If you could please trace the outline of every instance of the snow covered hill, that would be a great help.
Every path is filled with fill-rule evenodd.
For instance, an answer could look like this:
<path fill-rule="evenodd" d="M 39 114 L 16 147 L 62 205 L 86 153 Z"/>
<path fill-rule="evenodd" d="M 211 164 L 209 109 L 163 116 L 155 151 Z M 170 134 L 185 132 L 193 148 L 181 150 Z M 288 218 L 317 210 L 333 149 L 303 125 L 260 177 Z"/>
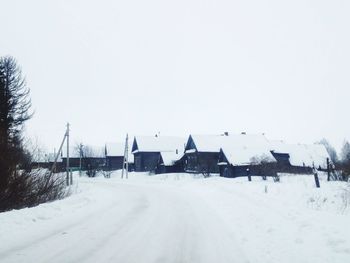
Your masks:
<path fill-rule="evenodd" d="M 326 182 L 322 176 L 320 189 L 314 188 L 313 176 L 282 176 L 280 183 L 253 178 L 253 182 L 248 182 L 246 178 L 230 179 L 215 177 L 206 179 L 188 174 L 167 174 L 150 176 L 138 173 L 131 173 L 128 180 L 122 179 L 117 171 L 110 179 L 75 177 L 75 184 L 72 189 L 73 194 L 66 199 L 41 205 L 37 207 L 8 212 L 0 214 L 0 262 L 144 262 L 201 262 L 264 262 L 268 263 L 293 262 L 349 262 L 350 254 L 350 212 L 344 206 L 342 201 L 345 183 L 337 182 Z"/>

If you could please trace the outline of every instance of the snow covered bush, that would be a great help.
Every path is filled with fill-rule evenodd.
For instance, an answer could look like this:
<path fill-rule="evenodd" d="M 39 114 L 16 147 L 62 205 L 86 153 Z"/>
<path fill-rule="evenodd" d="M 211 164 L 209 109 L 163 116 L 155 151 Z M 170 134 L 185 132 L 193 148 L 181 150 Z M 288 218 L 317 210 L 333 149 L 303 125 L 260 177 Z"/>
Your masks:
<path fill-rule="evenodd" d="M 110 178 L 112 173 L 112 171 L 110 170 L 102 170 L 101 172 L 104 177 L 106 178 Z"/>
<path fill-rule="evenodd" d="M 280 182 L 280 177 L 277 172 L 274 177 L 273 175 L 273 181 L 276 182 Z"/>
<path fill-rule="evenodd" d="M 29 172 L 23 170 L 17 171 L 11 176 L 6 189 L 1 193 L 0 200 L 0 212 L 15 209 L 19 209 L 27 207 L 32 207 L 47 202 L 63 198 L 68 194 L 65 183 L 65 177 L 61 174 L 51 174 L 49 170 L 37 169 Z"/>

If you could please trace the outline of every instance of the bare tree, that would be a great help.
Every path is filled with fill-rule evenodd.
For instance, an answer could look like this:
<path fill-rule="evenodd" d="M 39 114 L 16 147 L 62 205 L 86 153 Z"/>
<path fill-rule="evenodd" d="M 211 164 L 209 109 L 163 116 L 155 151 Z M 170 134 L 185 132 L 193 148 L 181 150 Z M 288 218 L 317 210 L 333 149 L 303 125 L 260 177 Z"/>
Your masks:
<path fill-rule="evenodd" d="M 332 161 L 334 165 L 335 164 L 338 162 L 338 158 L 337 153 L 335 149 L 329 142 L 327 139 L 323 138 L 323 139 L 316 143 L 324 145 L 330 157 L 331 161 Z"/>
<path fill-rule="evenodd" d="M 100 160 L 102 155 L 103 154 L 91 146 L 83 144 L 84 143 L 78 143 L 75 147 L 75 152 L 78 154 L 76 155 L 81 157 L 81 169 L 86 171 L 86 173 L 89 177 L 93 177 L 95 176 L 97 171 L 101 169 L 101 164 Z"/>
<path fill-rule="evenodd" d="M 341 158 L 340 165 L 339 165 L 342 172 L 343 178 L 343 180 L 348 180 L 348 179 L 350 176 L 350 144 L 348 141 L 344 141 L 343 146 L 341 150 Z"/>
<path fill-rule="evenodd" d="M 344 141 L 341 151 L 341 161 L 346 161 L 350 160 L 350 143 L 348 141 Z"/>

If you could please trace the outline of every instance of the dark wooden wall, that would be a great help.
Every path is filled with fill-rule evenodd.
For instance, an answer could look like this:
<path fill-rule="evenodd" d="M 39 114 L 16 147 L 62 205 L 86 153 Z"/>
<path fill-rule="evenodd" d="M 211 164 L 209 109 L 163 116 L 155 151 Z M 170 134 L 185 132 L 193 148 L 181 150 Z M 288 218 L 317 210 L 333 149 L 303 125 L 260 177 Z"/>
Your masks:
<path fill-rule="evenodd" d="M 219 165 L 218 167 L 219 153 L 217 152 L 196 152 L 192 153 L 187 153 L 185 154 L 186 158 L 184 170 L 187 172 L 204 173 L 219 173 Z"/>
<path fill-rule="evenodd" d="M 134 163 L 135 171 L 138 172 L 147 172 L 145 171 L 155 172 L 157 168 L 157 166 L 159 162 L 160 157 L 160 153 L 158 152 L 136 152 L 138 153 L 134 153 Z"/>
<path fill-rule="evenodd" d="M 277 161 L 276 168 L 278 172 L 288 173 L 301 174 L 310 174 L 312 173 L 312 169 L 311 167 L 301 166 L 294 166 L 290 164 L 290 158 L 289 154 L 285 153 L 274 153 L 272 150 L 271 154 L 272 153 L 274 157 Z"/>
<path fill-rule="evenodd" d="M 268 164 L 256 165 L 252 165 L 234 166 L 230 164 L 220 166 L 220 176 L 225 177 L 233 178 L 238 177 L 247 176 L 247 168 L 251 176 L 264 176 L 268 177 L 271 176 L 275 176 L 279 173 L 305 174 L 312 174 L 312 168 L 308 167 L 293 166 L 289 165 L 288 166 L 284 165 L 280 165 L 277 163 L 266 163 Z"/>
<path fill-rule="evenodd" d="M 184 172 L 184 169 L 185 157 L 182 157 L 181 159 L 176 162 L 172 165 L 164 165 L 160 157 L 160 160 L 157 165 L 156 171 L 155 172 L 156 174 L 169 173 L 179 173 Z"/>
<path fill-rule="evenodd" d="M 274 163 L 268 163 L 270 164 L 256 165 L 248 165 L 234 166 L 230 164 L 220 166 L 220 176 L 225 177 L 231 178 L 247 176 L 248 174 L 247 168 L 248 169 L 251 176 L 261 176 L 259 177 L 265 176 L 267 177 L 272 176 L 276 176 L 277 171 L 276 168 L 276 164 Z"/>
<path fill-rule="evenodd" d="M 106 159 L 106 169 L 111 170 L 115 170 L 122 169 L 123 165 L 123 162 L 124 156 L 107 156 Z"/>

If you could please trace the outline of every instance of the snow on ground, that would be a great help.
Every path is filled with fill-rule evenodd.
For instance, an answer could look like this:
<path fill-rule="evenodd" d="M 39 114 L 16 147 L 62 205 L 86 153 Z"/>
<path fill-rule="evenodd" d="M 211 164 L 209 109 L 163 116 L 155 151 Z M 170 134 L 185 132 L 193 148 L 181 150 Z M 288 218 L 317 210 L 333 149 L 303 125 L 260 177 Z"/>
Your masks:
<path fill-rule="evenodd" d="M 80 177 L 75 174 L 75 184 L 72 189 L 74 193 L 66 199 L 41 205 L 37 207 L 7 212 L 0 214 L 0 262 L 175 262 L 264 262 L 268 263 L 281 262 L 349 262 L 350 254 L 350 211 L 343 206 L 342 195 L 346 183 L 336 182 L 326 182 L 324 176 L 321 177 L 321 189 L 314 188 L 313 176 L 282 176 L 280 183 L 253 178 L 253 182 L 248 182 L 246 178 L 230 179 L 218 177 L 204 178 L 187 174 L 167 174 L 150 176 L 144 173 L 131 173 L 128 180 L 120 178 L 120 172 L 115 172 L 110 179 Z"/>

